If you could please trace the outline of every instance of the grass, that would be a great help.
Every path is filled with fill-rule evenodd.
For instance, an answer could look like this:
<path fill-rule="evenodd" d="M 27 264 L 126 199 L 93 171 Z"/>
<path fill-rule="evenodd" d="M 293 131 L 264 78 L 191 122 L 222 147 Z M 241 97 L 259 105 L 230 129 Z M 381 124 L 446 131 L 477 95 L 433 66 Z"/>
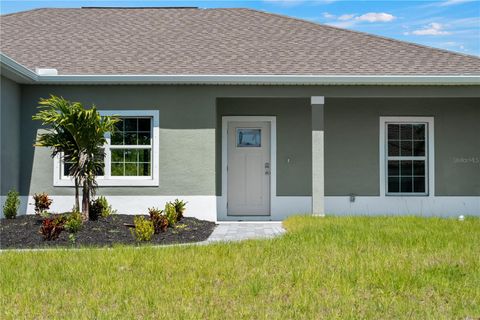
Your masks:
<path fill-rule="evenodd" d="M 270 240 L 249 241 L 238 243 L 158 248 L 148 247 L 141 248 L 123 247 L 95 250 L 71 250 L 28 252 L 5 252 L 0 254 L 0 319 L 43 318 L 109 318 L 236 319 L 297 318 L 316 319 L 320 318 L 433 319 L 460 319 L 480 317 L 480 219 L 469 218 L 462 222 L 451 219 L 403 217 L 362 217 L 328 218 L 294 217 L 284 222 L 288 232 L 285 236 Z"/>

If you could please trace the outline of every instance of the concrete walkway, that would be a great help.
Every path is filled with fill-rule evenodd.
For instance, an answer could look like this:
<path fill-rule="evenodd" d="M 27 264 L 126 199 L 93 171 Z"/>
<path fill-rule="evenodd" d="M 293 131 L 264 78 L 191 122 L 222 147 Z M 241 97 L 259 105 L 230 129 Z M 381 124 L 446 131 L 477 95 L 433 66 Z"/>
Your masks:
<path fill-rule="evenodd" d="M 281 222 L 268 222 L 264 223 L 260 222 L 244 222 L 240 223 L 236 222 L 230 222 L 226 223 L 220 223 L 206 241 L 207 243 L 223 241 L 237 241 L 251 239 L 255 239 L 270 238 L 281 235 L 285 232 Z"/>

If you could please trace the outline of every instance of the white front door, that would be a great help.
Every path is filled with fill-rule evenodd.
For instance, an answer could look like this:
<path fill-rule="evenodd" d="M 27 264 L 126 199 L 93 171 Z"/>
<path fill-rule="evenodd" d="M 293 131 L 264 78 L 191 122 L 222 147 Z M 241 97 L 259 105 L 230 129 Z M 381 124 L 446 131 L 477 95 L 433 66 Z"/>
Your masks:
<path fill-rule="evenodd" d="M 228 184 L 227 215 L 270 215 L 270 170 L 271 166 L 270 147 L 270 122 L 258 121 L 239 122 L 233 121 L 228 123 L 228 131 L 227 176 Z"/>

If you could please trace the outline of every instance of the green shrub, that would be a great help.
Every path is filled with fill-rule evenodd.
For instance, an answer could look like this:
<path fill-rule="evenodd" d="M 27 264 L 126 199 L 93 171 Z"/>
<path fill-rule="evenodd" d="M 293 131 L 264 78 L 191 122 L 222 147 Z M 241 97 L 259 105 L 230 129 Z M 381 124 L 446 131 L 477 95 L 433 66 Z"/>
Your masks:
<path fill-rule="evenodd" d="M 149 208 L 150 221 L 153 223 L 154 227 L 155 234 L 166 231 L 168 227 L 168 221 L 162 210 L 155 208 Z"/>
<path fill-rule="evenodd" d="M 90 202 L 89 217 L 90 220 L 97 220 L 100 216 L 104 218 L 116 213 L 116 210 L 113 209 L 111 205 L 109 205 L 107 200 L 104 196 L 100 196 L 96 199 Z"/>
<path fill-rule="evenodd" d="M 4 216 L 8 219 L 15 219 L 17 215 L 18 209 L 20 205 L 19 193 L 12 189 L 8 192 L 6 201 L 5 202 L 3 209 Z"/>
<path fill-rule="evenodd" d="M 167 202 L 165 206 L 164 213 L 168 222 L 168 226 L 173 227 L 177 221 L 177 213 L 174 204 L 170 202 Z"/>
<path fill-rule="evenodd" d="M 139 216 L 134 218 L 134 222 L 135 228 L 131 230 L 132 234 L 136 239 L 138 241 L 149 241 L 151 240 L 154 233 L 154 227 L 153 223 L 142 216 Z"/>
<path fill-rule="evenodd" d="M 33 197 L 34 201 L 35 201 L 34 206 L 35 204 L 35 214 L 39 215 L 43 212 L 48 210 L 53 201 L 48 195 L 47 193 L 41 193 L 39 194 L 35 193 Z"/>
<path fill-rule="evenodd" d="M 73 211 L 73 212 L 69 214 L 66 218 L 66 221 L 64 225 L 66 231 L 70 233 L 76 233 L 81 230 L 81 229 L 83 225 L 82 215 L 81 213 L 77 211 Z"/>
<path fill-rule="evenodd" d="M 183 218 L 186 207 L 187 202 L 183 201 L 184 200 L 175 199 L 173 203 L 174 206 L 177 214 L 177 221 L 179 221 Z"/>
<path fill-rule="evenodd" d="M 62 231 L 64 230 L 64 227 L 66 220 L 65 216 L 59 215 L 57 216 L 53 216 L 49 218 L 44 219 L 42 223 L 42 225 L 40 229 L 40 233 L 43 236 L 44 240 L 49 241 L 57 239 Z"/>
<path fill-rule="evenodd" d="M 52 214 L 50 212 L 46 211 L 42 211 L 40 214 L 40 215 L 43 219 L 50 218 Z"/>

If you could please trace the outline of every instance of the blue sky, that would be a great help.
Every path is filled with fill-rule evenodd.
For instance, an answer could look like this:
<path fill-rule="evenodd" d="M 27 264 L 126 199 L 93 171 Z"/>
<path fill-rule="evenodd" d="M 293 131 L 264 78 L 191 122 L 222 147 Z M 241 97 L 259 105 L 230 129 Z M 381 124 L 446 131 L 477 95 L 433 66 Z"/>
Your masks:
<path fill-rule="evenodd" d="M 368 1 L 358 0 L 354 1 L 332 0 L 269 0 L 247 1 L 153 1 L 149 0 L 139 1 L 124 1 L 120 0 L 100 1 L 95 0 L 85 1 L 45 1 L 41 0 L 31 1 L 8 1 L 0 0 L 0 10 L 2 14 L 42 7 L 118 6 L 195 6 L 203 8 L 222 7 L 248 7 L 270 12 L 283 14 L 313 21 L 398 39 L 473 55 L 480 56 L 480 0 L 404 1 L 400 0 L 380 1 Z"/>

